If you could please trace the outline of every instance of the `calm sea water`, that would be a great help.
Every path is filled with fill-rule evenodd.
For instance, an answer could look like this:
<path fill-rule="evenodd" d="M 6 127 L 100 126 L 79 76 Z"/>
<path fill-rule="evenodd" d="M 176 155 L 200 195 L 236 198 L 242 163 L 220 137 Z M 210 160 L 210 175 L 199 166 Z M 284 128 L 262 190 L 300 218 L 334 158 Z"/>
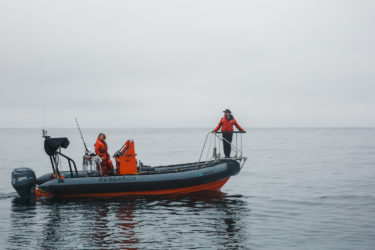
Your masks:
<path fill-rule="evenodd" d="M 182 196 L 133 197 L 117 199 L 42 200 L 33 205 L 20 202 L 10 184 L 10 174 L 14 167 L 32 167 L 38 176 L 50 171 L 49 159 L 44 153 L 41 131 L 37 129 L 0 129 L 0 249 L 127 249 L 193 249 L 197 248 L 210 249 L 375 249 L 375 129 L 249 129 L 243 140 L 245 154 L 249 159 L 239 175 L 232 177 L 220 192 L 201 193 Z M 111 154 L 121 147 L 127 138 L 134 138 L 136 145 L 137 157 L 147 164 L 154 165 L 192 162 L 198 159 L 206 132 L 204 129 L 105 129 Z M 80 165 L 84 150 L 76 129 L 50 129 L 49 134 L 53 136 L 66 136 L 72 141 L 67 153 Z M 85 129 L 83 134 L 92 149 L 97 134 L 103 130 Z"/>

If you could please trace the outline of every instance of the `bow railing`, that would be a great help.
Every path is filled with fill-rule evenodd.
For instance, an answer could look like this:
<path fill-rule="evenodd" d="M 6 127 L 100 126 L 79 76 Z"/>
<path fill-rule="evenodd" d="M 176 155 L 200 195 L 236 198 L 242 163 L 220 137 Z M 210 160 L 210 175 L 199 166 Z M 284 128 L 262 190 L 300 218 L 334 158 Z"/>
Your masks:
<path fill-rule="evenodd" d="M 239 131 L 233 131 L 233 139 L 231 143 L 223 137 L 223 132 L 209 132 L 206 136 L 201 152 L 198 163 L 207 162 L 213 160 L 228 159 L 232 159 L 242 161 L 241 168 L 247 159 L 248 158 L 243 156 L 243 139 L 242 137 L 245 132 Z M 231 150 L 234 155 L 229 157 L 222 157 L 223 142 L 229 143 Z"/>

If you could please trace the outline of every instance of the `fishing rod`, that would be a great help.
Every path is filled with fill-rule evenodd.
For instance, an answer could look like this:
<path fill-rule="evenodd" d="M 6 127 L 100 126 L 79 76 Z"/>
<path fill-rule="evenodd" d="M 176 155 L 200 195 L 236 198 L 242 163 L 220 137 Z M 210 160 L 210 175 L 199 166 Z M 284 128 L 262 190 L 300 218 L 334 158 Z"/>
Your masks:
<path fill-rule="evenodd" d="M 90 152 L 86 145 L 85 140 L 84 139 L 79 125 L 78 122 L 77 118 L 75 117 L 76 124 L 80 134 L 82 140 L 87 154 L 88 153 Z"/>

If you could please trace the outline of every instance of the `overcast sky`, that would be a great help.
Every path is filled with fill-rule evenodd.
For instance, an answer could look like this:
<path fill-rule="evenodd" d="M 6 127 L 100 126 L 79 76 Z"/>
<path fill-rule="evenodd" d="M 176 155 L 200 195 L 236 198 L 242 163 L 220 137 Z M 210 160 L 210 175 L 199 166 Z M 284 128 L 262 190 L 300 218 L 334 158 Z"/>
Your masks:
<path fill-rule="evenodd" d="M 230 108 L 239 123 L 245 127 L 282 126 L 375 126 L 375 1 L 312 0 L 306 1 L 268 1 L 264 0 L 228 1 L 209 0 L 133 1 L 76 1 L 42 1 L 0 0 L 0 127 L 42 127 L 74 127 L 74 116 L 78 116 L 82 127 L 214 127 L 218 122 L 224 108 Z"/>

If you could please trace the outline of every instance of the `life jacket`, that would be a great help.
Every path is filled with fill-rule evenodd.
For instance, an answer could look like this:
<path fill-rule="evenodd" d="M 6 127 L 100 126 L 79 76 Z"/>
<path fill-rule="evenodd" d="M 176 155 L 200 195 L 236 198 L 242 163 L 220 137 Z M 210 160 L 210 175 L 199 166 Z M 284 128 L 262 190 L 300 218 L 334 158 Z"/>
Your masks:
<path fill-rule="evenodd" d="M 237 122 L 233 117 L 231 114 L 229 118 L 228 118 L 224 116 L 220 121 L 218 125 L 213 131 L 213 132 L 217 132 L 221 127 L 221 131 L 224 132 L 232 132 L 234 131 L 233 126 L 234 125 L 236 126 L 238 130 L 243 131 L 245 130 L 237 123 Z"/>
<path fill-rule="evenodd" d="M 95 153 L 104 160 L 107 160 L 102 158 L 108 158 L 109 160 L 109 155 L 107 151 L 108 149 L 108 147 L 105 141 L 104 142 L 98 139 L 97 140 L 95 144 Z"/>
<path fill-rule="evenodd" d="M 107 151 L 108 149 L 108 147 L 105 141 L 103 142 L 98 139 L 97 140 L 95 144 L 95 151 L 96 153 L 102 160 L 101 164 L 102 172 L 103 175 L 112 175 L 113 173 L 113 165 L 109 155 Z"/>

